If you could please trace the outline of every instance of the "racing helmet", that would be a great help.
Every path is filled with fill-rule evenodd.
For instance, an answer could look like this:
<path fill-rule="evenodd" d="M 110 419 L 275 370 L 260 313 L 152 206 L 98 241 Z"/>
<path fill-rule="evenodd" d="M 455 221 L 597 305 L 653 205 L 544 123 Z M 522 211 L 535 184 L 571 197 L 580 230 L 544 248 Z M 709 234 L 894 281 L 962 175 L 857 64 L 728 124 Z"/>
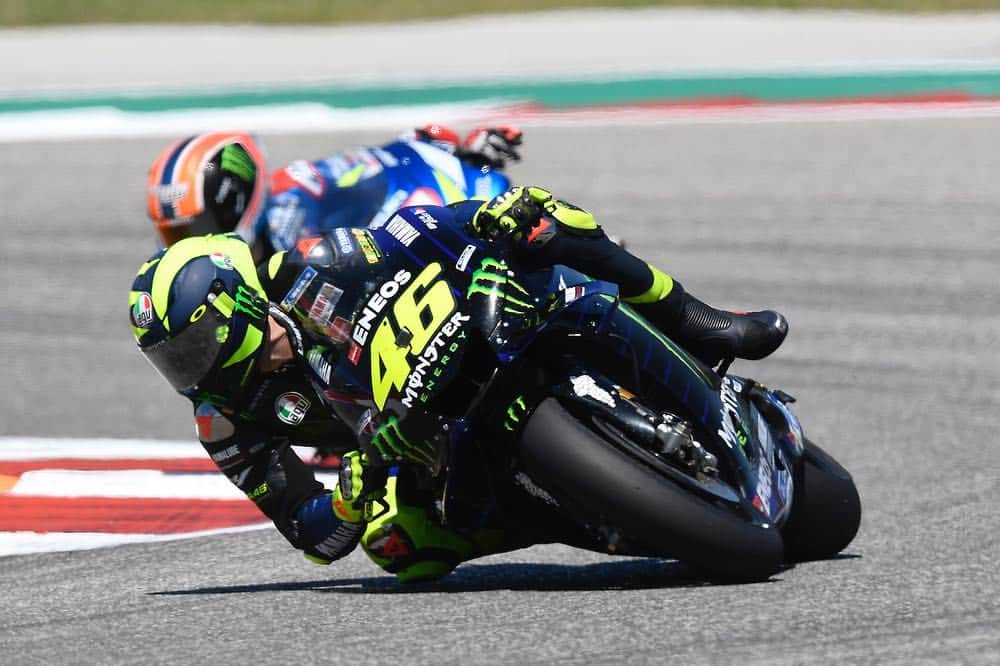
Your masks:
<path fill-rule="evenodd" d="M 133 282 L 129 298 L 129 314 L 134 336 L 145 357 L 177 392 L 192 398 L 198 396 L 221 407 L 234 405 L 242 395 L 265 345 L 267 337 L 268 300 L 258 277 L 249 246 L 236 233 L 185 238 L 157 253 L 141 266 Z"/>
<path fill-rule="evenodd" d="M 250 134 L 228 131 L 202 134 L 185 138 L 170 145 L 155 159 L 149 171 L 147 194 L 147 212 L 157 229 L 161 246 L 165 247 L 189 236 L 237 231 L 248 243 L 253 241 L 253 227 L 265 196 L 267 177 L 263 152 Z"/>

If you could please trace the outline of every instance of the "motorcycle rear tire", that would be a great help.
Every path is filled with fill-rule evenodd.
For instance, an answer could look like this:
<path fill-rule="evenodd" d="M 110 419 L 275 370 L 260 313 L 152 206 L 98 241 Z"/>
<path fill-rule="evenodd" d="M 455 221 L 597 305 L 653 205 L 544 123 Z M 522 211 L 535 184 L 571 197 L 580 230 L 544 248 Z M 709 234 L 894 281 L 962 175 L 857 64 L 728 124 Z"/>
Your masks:
<path fill-rule="evenodd" d="M 776 527 L 755 525 L 730 509 L 721 507 L 693 494 L 613 444 L 577 420 L 552 397 L 540 404 L 527 423 L 521 442 L 521 459 L 524 470 L 532 480 L 555 498 L 566 511 L 581 522 L 612 527 L 624 533 L 630 541 L 657 555 L 674 558 L 699 568 L 714 578 L 747 581 L 767 579 L 782 568 L 784 550 L 781 535 Z"/>
<path fill-rule="evenodd" d="M 806 438 L 801 478 L 797 480 L 791 515 L 782 530 L 785 543 L 786 558 L 792 562 L 831 558 L 848 546 L 857 534 L 861 518 L 861 505 L 859 495 L 850 473 L 820 447 Z"/>

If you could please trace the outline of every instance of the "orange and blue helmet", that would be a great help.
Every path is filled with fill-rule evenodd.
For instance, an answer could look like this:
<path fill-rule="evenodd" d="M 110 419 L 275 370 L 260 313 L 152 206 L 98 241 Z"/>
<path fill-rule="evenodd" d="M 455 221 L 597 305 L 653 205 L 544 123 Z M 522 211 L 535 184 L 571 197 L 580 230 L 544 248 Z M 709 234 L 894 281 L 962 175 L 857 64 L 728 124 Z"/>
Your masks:
<path fill-rule="evenodd" d="M 267 340 L 268 301 L 258 277 L 249 246 L 236 234 L 189 237 L 179 241 L 154 255 L 140 267 L 132 285 L 129 300 L 129 311 L 133 334 L 142 353 L 175 390 L 191 398 L 200 397 L 223 407 L 236 405 L 250 380 Z"/>
<path fill-rule="evenodd" d="M 251 243 L 253 239 L 253 227 L 266 195 L 267 174 L 263 152 L 250 134 L 242 132 L 226 131 L 191 136 L 171 144 L 157 157 L 150 168 L 147 192 L 147 213 L 157 228 L 160 241 L 164 247 L 190 236 L 235 231 Z"/>

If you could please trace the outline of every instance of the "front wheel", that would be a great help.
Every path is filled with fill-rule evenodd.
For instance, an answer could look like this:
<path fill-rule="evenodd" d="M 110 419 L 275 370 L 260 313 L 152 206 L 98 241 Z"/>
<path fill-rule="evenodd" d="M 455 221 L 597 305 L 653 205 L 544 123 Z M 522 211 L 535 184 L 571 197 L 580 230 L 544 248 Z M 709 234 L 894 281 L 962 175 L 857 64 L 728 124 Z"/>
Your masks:
<path fill-rule="evenodd" d="M 861 518 L 861 505 L 859 495 L 850 473 L 819 446 L 806 439 L 801 474 L 797 480 L 791 514 L 783 529 L 787 559 L 791 562 L 831 558 L 848 546 L 858 532 Z"/>
<path fill-rule="evenodd" d="M 752 524 L 743 517 L 694 495 L 611 443 L 578 421 L 552 397 L 541 403 L 528 422 L 521 440 L 521 460 L 524 472 L 539 486 L 553 496 L 567 513 L 581 523 L 620 530 L 629 540 L 660 556 L 673 557 L 697 567 L 716 577 L 745 580 L 764 580 L 782 568 L 783 542 L 777 527 Z"/>

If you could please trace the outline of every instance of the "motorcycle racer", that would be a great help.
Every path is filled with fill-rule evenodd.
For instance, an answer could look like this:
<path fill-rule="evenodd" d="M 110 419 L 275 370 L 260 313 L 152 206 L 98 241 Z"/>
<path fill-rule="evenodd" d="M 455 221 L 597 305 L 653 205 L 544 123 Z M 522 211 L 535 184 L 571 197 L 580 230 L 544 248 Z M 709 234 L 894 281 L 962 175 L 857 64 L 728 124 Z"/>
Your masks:
<path fill-rule="evenodd" d="M 361 500 L 374 485 L 399 498 L 398 488 L 406 484 L 406 466 L 385 468 L 406 461 L 432 466 L 439 423 L 435 415 L 412 408 L 405 416 L 373 407 L 371 396 L 355 394 L 343 374 L 361 351 L 351 330 L 364 325 L 365 311 L 415 277 L 402 271 L 386 281 L 357 284 L 343 280 L 349 267 L 354 275 L 373 275 L 383 257 L 369 230 L 338 228 L 330 236 L 302 241 L 291 251 L 278 252 L 256 269 L 248 246 L 235 234 L 186 238 L 155 255 L 138 270 L 129 298 L 131 324 L 141 352 L 174 388 L 193 402 L 199 438 L 216 465 L 269 517 L 290 543 L 316 562 L 329 563 L 349 553 L 360 542 L 376 562 L 405 581 L 438 577 L 466 559 L 535 542 L 539 535 L 505 532 L 489 525 L 470 534 L 442 528 L 425 502 L 399 501 L 376 517 Z M 737 314 L 716 310 L 687 294 L 678 282 L 609 241 L 592 215 L 535 187 L 516 187 L 487 202 L 465 201 L 446 208 L 407 209 L 484 238 L 507 240 L 527 264 L 565 263 L 600 279 L 618 283 L 623 299 L 710 364 L 725 357 L 762 358 L 778 348 L 788 329 L 783 317 L 773 312 Z M 326 490 L 289 447 L 302 443 L 335 446 L 343 455 L 337 487 Z"/>
<path fill-rule="evenodd" d="M 244 132 L 215 132 L 189 137 L 171 144 L 154 160 L 148 175 L 147 212 L 156 227 L 161 248 L 190 235 L 236 231 L 251 245 L 258 260 L 274 251 L 291 249 L 299 238 L 321 235 L 337 227 L 380 225 L 398 208 L 408 205 L 443 205 L 472 198 L 487 200 L 505 190 L 511 183 L 501 171 L 508 160 L 518 160 L 522 136 L 518 129 L 506 126 L 474 129 L 462 140 L 454 130 L 433 123 L 414 130 L 383 146 L 359 148 L 316 161 L 298 160 L 268 175 L 263 151 L 252 136 Z"/>

